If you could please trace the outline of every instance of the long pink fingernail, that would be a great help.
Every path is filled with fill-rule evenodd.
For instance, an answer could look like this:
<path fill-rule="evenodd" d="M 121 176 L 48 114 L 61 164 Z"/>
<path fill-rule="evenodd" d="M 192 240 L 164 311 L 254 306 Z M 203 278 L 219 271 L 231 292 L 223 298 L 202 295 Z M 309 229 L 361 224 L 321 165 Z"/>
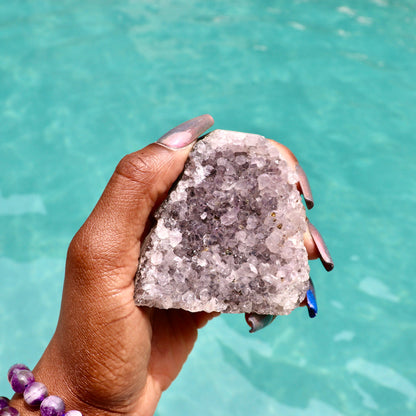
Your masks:
<path fill-rule="evenodd" d="M 214 121 L 211 115 L 207 114 L 202 115 L 187 121 L 179 125 L 168 132 L 158 139 L 157 143 L 161 144 L 171 149 L 175 150 L 184 148 L 192 143 L 204 132 L 214 124 Z"/>
<path fill-rule="evenodd" d="M 299 183 L 301 191 L 304 197 L 305 202 L 308 209 L 311 209 L 314 205 L 314 203 L 312 193 L 309 182 L 307 178 L 306 174 L 301 166 L 299 164 L 296 166 L 296 170 L 299 178 Z"/>
<path fill-rule="evenodd" d="M 331 271 L 334 267 L 334 263 L 332 259 L 328 249 L 321 235 L 315 226 L 308 220 L 308 225 L 309 231 L 315 244 L 319 254 L 319 257 L 324 267 L 327 271 Z"/>

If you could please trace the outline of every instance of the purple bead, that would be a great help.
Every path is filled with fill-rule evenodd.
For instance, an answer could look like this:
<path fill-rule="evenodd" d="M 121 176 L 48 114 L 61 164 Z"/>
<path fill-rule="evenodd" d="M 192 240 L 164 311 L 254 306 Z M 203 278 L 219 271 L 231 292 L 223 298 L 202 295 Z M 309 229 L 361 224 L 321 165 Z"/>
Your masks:
<path fill-rule="evenodd" d="M 81 412 L 76 410 L 73 410 L 66 412 L 64 416 L 83 416 Z"/>
<path fill-rule="evenodd" d="M 63 416 L 65 412 L 65 405 L 62 399 L 57 396 L 52 395 L 47 397 L 47 398 L 43 400 L 40 406 L 40 410 L 41 416 Z"/>
<path fill-rule="evenodd" d="M 34 382 L 34 377 L 31 371 L 27 370 L 18 370 L 13 373 L 10 383 L 13 390 L 17 393 L 23 393 L 25 389 L 30 383 Z"/>
<path fill-rule="evenodd" d="M 42 403 L 43 400 L 48 396 L 48 392 L 46 387 L 43 383 L 37 382 L 32 382 L 25 390 L 23 395 L 26 403 L 31 406 L 36 406 Z"/>
<path fill-rule="evenodd" d="M 12 365 L 8 371 L 8 381 L 11 382 L 11 379 L 13 375 L 16 371 L 25 370 L 29 370 L 29 369 L 26 365 L 20 363 Z"/>
<path fill-rule="evenodd" d="M 0 412 L 3 408 L 8 407 L 9 403 L 9 399 L 3 396 L 0 396 Z"/>
<path fill-rule="evenodd" d="M 20 416 L 20 414 L 17 409 L 8 406 L 8 407 L 3 408 L 0 412 L 0 416 Z"/>

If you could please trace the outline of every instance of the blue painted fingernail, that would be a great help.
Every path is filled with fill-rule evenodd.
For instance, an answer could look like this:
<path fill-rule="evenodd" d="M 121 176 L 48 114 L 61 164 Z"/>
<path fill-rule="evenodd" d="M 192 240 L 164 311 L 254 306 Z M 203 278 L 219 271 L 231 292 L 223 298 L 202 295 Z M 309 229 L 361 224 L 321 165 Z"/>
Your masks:
<path fill-rule="evenodd" d="M 214 120 L 209 114 L 205 114 L 187 121 L 179 125 L 168 132 L 158 139 L 157 143 L 174 150 L 181 149 L 187 146 L 196 141 L 199 136 L 214 124 Z"/>
<path fill-rule="evenodd" d="M 318 312 L 318 308 L 316 298 L 314 287 L 312 280 L 310 278 L 310 283 L 308 291 L 307 289 L 306 297 L 307 307 L 309 315 L 310 318 L 314 318 Z"/>

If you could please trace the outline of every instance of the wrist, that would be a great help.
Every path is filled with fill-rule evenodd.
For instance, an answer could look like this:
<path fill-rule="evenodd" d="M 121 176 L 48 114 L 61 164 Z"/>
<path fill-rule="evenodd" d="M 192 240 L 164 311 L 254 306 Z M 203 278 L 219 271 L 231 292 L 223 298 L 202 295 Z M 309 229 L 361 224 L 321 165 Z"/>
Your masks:
<path fill-rule="evenodd" d="M 31 372 L 33 375 L 35 383 L 31 382 L 24 387 L 24 394 L 19 392 L 14 394 L 9 403 L 9 407 L 15 408 L 21 416 L 41 415 L 41 403 L 47 397 L 56 396 L 64 402 L 65 406 L 64 413 L 74 410 L 81 412 L 82 416 L 109 415 L 115 416 L 119 413 L 98 409 L 98 408 L 79 398 L 75 392 L 76 388 L 70 385 L 71 376 L 64 368 L 63 362 L 59 359 L 59 355 L 50 351 L 54 349 L 50 344 L 39 362 Z M 40 390 L 36 388 L 34 389 L 38 391 L 42 390 L 42 394 L 37 392 L 34 395 L 27 392 L 35 385 L 43 385 Z M 34 404 L 31 399 L 35 399 Z M 12 383 L 13 390 L 15 388 Z"/>
<path fill-rule="evenodd" d="M 145 386 L 135 399 L 115 400 L 109 396 L 107 401 L 98 400 L 88 386 L 92 377 L 83 377 L 77 382 L 73 369 L 66 369 L 65 360 L 60 359 L 60 355 L 54 350 L 52 342 L 46 350 L 40 361 L 32 371 L 35 381 L 42 383 L 47 387 L 48 395 L 52 395 L 57 396 L 62 399 L 65 404 L 65 412 L 72 410 L 77 410 L 82 413 L 82 416 L 108 416 L 129 415 L 152 416 L 154 413 L 161 396 L 162 391 L 158 383 L 154 381 L 152 377 L 148 376 Z M 23 394 L 16 393 L 10 401 L 9 406 L 13 407 L 18 410 L 21 416 L 40 416 L 40 411 L 39 406 L 32 406 L 27 404 L 24 399 Z"/>

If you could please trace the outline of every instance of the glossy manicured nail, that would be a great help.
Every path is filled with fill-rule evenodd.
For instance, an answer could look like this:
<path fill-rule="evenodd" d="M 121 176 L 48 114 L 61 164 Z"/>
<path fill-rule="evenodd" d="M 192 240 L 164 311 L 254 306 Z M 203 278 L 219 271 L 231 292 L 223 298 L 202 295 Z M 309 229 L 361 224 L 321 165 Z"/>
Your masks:
<path fill-rule="evenodd" d="M 191 144 L 204 132 L 214 124 L 214 120 L 209 114 L 205 114 L 187 121 L 179 125 L 168 132 L 158 139 L 157 143 L 174 150 L 181 149 Z"/>
<path fill-rule="evenodd" d="M 306 174 L 301 166 L 298 164 L 296 167 L 296 171 L 298 175 L 299 179 L 299 182 L 300 190 L 304 198 L 307 208 L 309 209 L 313 208 L 314 204 L 312 193 L 309 182 L 307 178 Z"/>
<path fill-rule="evenodd" d="M 253 313 L 246 313 L 245 316 L 246 321 L 250 328 L 249 333 L 253 333 L 269 325 L 276 317 L 277 316 L 271 315 L 264 315 Z"/>
<path fill-rule="evenodd" d="M 308 311 L 309 317 L 313 319 L 316 315 L 318 311 L 317 303 L 316 298 L 314 286 L 312 281 L 310 278 L 309 283 L 309 289 L 307 290 L 306 297 L 306 304 Z"/>
<path fill-rule="evenodd" d="M 309 231 L 317 249 L 319 254 L 319 257 L 324 267 L 327 271 L 331 271 L 334 267 L 334 264 L 327 247 L 321 235 L 314 225 L 308 220 L 308 225 Z"/>

